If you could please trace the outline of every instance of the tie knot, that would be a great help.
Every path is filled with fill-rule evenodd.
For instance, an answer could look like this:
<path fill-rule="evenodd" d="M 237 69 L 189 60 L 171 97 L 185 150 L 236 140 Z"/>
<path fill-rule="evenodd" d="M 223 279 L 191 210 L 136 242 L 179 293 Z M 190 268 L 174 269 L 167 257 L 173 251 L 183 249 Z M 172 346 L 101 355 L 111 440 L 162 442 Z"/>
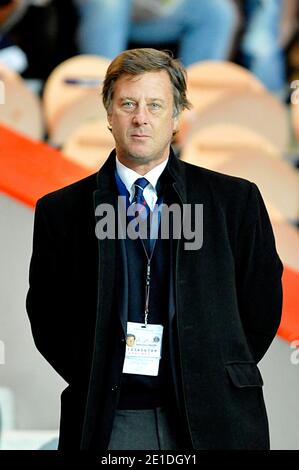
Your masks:
<path fill-rule="evenodd" d="M 138 204 L 144 206 L 145 211 L 141 211 L 139 207 L 139 214 L 140 216 L 143 212 L 143 216 L 146 218 L 149 212 L 149 208 L 144 197 L 143 193 L 144 189 L 149 183 L 149 181 L 145 178 L 138 178 L 134 183 L 135 191 L 134 196 L 132 200 L 132 204 Z"/>
<path fill-rule="evenodd" d="M 149 183 L 149 181 L 145 178 L 141 177 L 143 178 L 139 178 L 134 182 L 135 190 L 136 192 L 138 187 L 143 193 L 143 191 L 145 188 Z"/>

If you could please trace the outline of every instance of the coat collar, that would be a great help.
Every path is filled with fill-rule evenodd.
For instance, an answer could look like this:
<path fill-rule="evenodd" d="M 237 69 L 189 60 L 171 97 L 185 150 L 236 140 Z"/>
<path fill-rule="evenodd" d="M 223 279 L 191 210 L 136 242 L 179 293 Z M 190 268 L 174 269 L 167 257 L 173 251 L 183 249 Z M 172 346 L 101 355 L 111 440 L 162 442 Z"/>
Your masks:
<path fill-rule="evenodd" d="M 170 155 L 167 167 L 168 170 L 169 180 L 176 193 L 177 193 L 182 203 L 187 203 L 186 185 L 185 164 L 177 158 L 172 148 L 171 147 Z"/>
<path fill-rule="evenodd" d="M 97 189 L 94 194 L 97 204 L 98 202 L 116 197 L 118 193 L 114 175 L 116 166 L 115 161 L 116 154 L 114 149 L 104 164 L 97 174 Z M 181 199 L 182 203 L 186 203 L 186 189 L 185 168 L 185 164 L 177 158 L 172 148 L 170 150 L 169 160 L 166 168 L 167 178 L 167 183 L 172 186 Z"/>

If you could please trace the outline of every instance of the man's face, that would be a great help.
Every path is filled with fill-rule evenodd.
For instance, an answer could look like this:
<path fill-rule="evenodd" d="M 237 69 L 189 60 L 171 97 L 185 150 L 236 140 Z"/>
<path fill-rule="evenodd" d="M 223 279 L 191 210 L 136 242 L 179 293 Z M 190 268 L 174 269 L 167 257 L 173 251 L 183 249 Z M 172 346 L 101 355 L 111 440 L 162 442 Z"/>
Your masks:
<path fill-rule="evenodd" d="M 127 166 L 147 164 L 151 163 L 155 166 L 167 158 L 169 154 L 169 148 L 173 133 L 177 126 L 177 118 L 173 118 L 173 96 L 171 83 L 167 72 L 163 71 L 150 72 L 135 76 L 124 74 L 116 81 L 111 108 L 108 113 L 108 119 L 115 141 L 118 159 Z"/>
<path fill-rule="evenodd" d="M 128 335 L 126 341 L 127 346 L 132 347 L 134 346 L 135 340 L 135 336 L 131 335 Z"/>

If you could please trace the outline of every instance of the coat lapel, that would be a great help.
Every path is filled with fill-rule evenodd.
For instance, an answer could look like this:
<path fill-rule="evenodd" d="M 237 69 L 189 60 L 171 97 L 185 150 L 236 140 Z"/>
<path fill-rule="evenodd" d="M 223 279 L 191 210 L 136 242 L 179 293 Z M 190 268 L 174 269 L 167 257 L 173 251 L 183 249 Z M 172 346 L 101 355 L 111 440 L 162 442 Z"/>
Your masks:
<path fill-rule="evenodd" d="M 93 358 L 91 369 L 89 386 L 84 423 L 83 438 L 81 444 L 81 448 L 89 448 L 91 442 L 93 437 L 96 424 L 98 407 L 101 399 L 100 392 L 105 389 L 104 365 L 106 360 L 106 351 L 109 350 L 109 330 L 111 319 L 113 305 L 115 305 L 116 273 L 117 259 L 117 247 L 116 240 L 110 239 L 98 239 L 98 252 L 99 262 L 98 273 L 97 314 L 95 330 Z M 93 193 L 95 210 L 101 204 L 108 204 L 112 206 L 116 214 L 117 206 L 117 192 L 114 175 L 115 163 L 115 154 L 113 151 L 97 175 L 97 183 L 98 189 Z M 95 215 L 95 226 L 99 218 Z"/>
<path fill-rule="evenodd" d="M 98 240 L 101 264 L 106 261 L 104 266 L 108 266 L 107 273 L 115 275 L 117 289 L 119 293 L 118 298 L 118 310 L 124 334 L 126 334 L 127 327 L 128 305 L 128 281 L 127 262 L 125 242 L 121 237 L 118 241 L 118 236 L 116 231 L 116 240 Z M 118 191 L 115 179 L 115 160 L 116 156 L 115 151 L 112 151 L 106 162 L 98 173 L 97 178 L 98 189 L 94 194 L 94 200 L 95 208 L 100 204 L 112 204 L 117 215 L 117 203 Z M 113 290 L 107 286 L 112 296 L 111 301 L 113 301 Z M 109 256 L 114 252 L 114 260 Z M 110 249 L 110 253 L 106 252 Z M 116 230 L 120 229 L 117 226 Z M 107 296 L 105 300 L 107 302 Z"/>

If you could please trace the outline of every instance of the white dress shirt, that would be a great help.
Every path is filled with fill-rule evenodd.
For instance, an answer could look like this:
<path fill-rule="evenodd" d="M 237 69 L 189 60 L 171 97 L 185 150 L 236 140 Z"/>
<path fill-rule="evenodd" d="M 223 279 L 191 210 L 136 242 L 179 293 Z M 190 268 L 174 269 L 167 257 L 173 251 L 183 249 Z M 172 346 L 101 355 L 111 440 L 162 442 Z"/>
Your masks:
<path fill-rule="evenodd" d="M 139 174 L 133 170 L 127 167 L 120 162 L 116 156 L 116 169 L 119 176 L 129 193 L 129 199 L 131 203 L 134 196 L 135 191 L 134 182 L 139 178 L 143 177 L 147 179 L 150 183 L 144 188 L 143 195 L 151 211 L 153 211 L 158 198 L 156 188 L 157 182 L 160 176 L 164 170 L 168 162 L 168 158 L 144 175 Z"/>

